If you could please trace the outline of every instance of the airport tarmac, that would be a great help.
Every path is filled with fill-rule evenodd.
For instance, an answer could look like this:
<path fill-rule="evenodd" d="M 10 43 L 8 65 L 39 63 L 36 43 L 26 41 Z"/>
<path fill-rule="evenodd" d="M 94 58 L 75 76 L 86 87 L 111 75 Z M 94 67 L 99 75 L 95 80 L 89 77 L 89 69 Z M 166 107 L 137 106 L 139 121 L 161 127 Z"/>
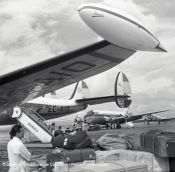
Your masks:
<path fill-rule="evenodd" d="M 166 130 L 170 131 L 175 132 L 175 121 L 171 122 L 165 122 L 167 123 L 161 122 L 163 123 L 159 124 L 156 122 L 152 122 L 148 125 L 141 123 L 136 123 L 134 128 L 128 128 L 125 124 L 124 127 L 121 129 L 116 129 L 102 130 L 92 131 L 88 131 L 89 136 L 92 138 L 93 142 L 94 142 L 101 136 L 107 133 L 112 134 L 120 134 L 118 133 L 126 134 L 133 138 L 134 140 L 138 140 L 136 142 L 137 145 L 139 145 L 139 137 L 141 133 L 147 131 L 151 129 L 157 129 Z M 10 140 L 9 133 L 11 127 L 8 127 L 7 130 L 4 126 L 2 129 L 0 126 L 0 150 L 5 149 L 8 142 Z"/>
<path fill-rule="evenodd" d="M 94 142 L 103 135 L 107 133 L 112 134 L 125 134 L 133 139 L 134 143 L 134 147 L 135 149 L 139 149 L 140 147 L 140 134 L 149 130 L 154 129 L 166 130 L 168 131 L 175 132 L 175 121 L 171 122 L 166 122 L 168 123 L 161 122 L 163 123 L 159 124 L 156 122 L 152 122 L 148 125 L 141 123 L 136 123 L 134 128 L 128 128 L 125 124 L 124 127 L 121 129 L 110 130 L 106 130 L 90 131 L 88 132 L 90 136 L 93 141 Z"/>
<path fill-rule="evenodd" d="M 166 130 L 170 131 L 175 132 L 175 120 L 174 122 L 170 122 L 164 123 L 159 124 L 155 122 L 150 123 L 149 125 L 145 125 L 142 123 L 136 123 L 134 128 L 127 128 L 125 125 L 123 129 L 109 130 L 104 130 L 92 131 L 88 131 L 89 136 L 91 137 L 93 142 L 95 142 L 98 138 L 107 133 L 112 134 L 118 134 L 123 133 L 121 134 L 126 134 L 132 138 L 133 138 L 135 147 L 137 149 L 139 149 L 140 145 L 140 134 L 151 129 L 155 129 Z M 7 154 L 6 147 L 9 140 L 10 140 L 9 135 L 9 129 L 11 128 L 6 129 L 2 129 L 1 127 L 0 134 L 0 151 L 1 163 L 7 161 Z M 34 157 L 36 156 L 39 161 L 42 161 L 51 150 L 51 148 L 45 148 L 47 147 L 42 148 L 38 148 L 32 147 L 30 150 L 34 156 Z M 8 168 L 4 168 L 3 171 L 4 172 L 8 171 Z"/>

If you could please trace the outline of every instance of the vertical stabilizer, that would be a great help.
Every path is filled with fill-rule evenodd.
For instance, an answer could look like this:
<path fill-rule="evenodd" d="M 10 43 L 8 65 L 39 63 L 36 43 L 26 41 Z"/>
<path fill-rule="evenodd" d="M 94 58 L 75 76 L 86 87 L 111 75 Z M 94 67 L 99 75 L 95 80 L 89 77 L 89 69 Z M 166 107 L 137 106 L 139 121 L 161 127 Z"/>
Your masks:
<path fill-rule="evenodd" d="M 89 90 L 87 85 L 85 81 L 81 81 L 81 83 L 80 85 L 78 81 L 77 83 L 70 98 L 71 99 L 79 99 L 88 98 L 89 96 Z"/>
<path fill-rule="evenodd" d="M 74 89 L 72 94 L 70 98 L 68 99 L 71 99 L 75 96 L 79 83 L 80 82 L 77 82 Z"/>
<path fill-rule="evenodd" d="M 120 72 L 119 72 L 116 79 L 115 84 L 115 96 L 124 96 L 122 97 L 116 97 L 116 104 L 121 108 L 126 108 L 130 105 L 132 101 L 130 97 L 124 97 L 127 96 L 131 96 L 131 87 L 128 79 L 124 73 Z"/>
<path fill-rule="evenodd" d="M 88 98 L 89 96 L 89 90 L 87 85 L 83 80 L 82 83 L 82 98 Z"/>

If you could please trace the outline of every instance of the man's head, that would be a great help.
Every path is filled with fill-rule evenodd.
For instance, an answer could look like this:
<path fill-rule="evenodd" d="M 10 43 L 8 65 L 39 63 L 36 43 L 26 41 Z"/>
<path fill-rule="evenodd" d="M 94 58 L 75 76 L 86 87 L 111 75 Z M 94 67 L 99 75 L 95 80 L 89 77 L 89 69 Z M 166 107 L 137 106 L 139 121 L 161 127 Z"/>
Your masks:
<path fill-rule="evenodd" d="M 11 139 L 15 136 L 19 138 L 20 139 L 24 137 L 24 131 L 21 125 L 19 124 L 17 124 L 13 126 L 9 134 L 10 134 L 10 137 Z"/>
<path fill-rule="evenodd" d="M 50 124 L 53 126 L 55 126 L 55 123 Z"/>

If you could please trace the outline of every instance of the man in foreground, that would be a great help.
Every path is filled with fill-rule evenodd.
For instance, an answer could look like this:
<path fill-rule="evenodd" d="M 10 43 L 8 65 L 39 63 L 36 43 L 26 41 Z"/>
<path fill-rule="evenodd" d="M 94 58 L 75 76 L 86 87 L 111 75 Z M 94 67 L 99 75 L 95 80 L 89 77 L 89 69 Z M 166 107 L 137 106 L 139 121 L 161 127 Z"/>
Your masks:
<path fill-rule="evenodd" d="M 28 172 L 29 170 L 29 163 L 28 163 L 31 158 L 31 154 L 23 143 L 21 139 L 24 137 L 24 130 L 21 125 L 18 124 L 13 126 L 10 132 L 10 136 L 11 140 L 9 142 L 7 146 L 8 155 L 10 170 L 9 168 L 9 172 Z"/>

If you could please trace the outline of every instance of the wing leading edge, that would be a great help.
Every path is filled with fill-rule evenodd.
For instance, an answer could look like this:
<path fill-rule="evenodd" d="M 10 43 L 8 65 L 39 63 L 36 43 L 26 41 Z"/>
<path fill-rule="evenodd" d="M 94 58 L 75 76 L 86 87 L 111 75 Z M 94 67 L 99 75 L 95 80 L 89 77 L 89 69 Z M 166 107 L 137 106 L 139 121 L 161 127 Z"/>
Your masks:
<path fill-rule="evenodd" d="M 119 47 L 110 43 L 104 40 L 93 44 L 59 56 L 44 61 L 21 69 L 7 74 L 0 77 L 0 111 L 2 111 L 20 104 L 25 103 L 30 100 L 66 86 L 89 77 L 98 74 L 111 68 L 119 64 L 130 56 L 135 53 L 135 51 Z"/>
<path fill-rule="evenodd" d="M 127 122 L 140 120 L 143 116 L 148 115 L 160 113 L 165 112 L 170 110 L 163 110 L 161 111 L 157 111 L 146 113 L 141 114 L 137 115 L 126 116 L 122 117 L 124 116 L 120 117 L 116 117 L 115 119 L 119 124 L 126 123 L 127 120 Z"/>
<path fill-rule="evenodd" d="M 162 111 L 157 111 L 145 113 L 137 115 L 133 115 L 132 114 L 131 119 L 135 120 L 140 119 L 145 116 L 154 114 L 161 113 L 169 111 L 170 110 L 160 110 Z"/>

